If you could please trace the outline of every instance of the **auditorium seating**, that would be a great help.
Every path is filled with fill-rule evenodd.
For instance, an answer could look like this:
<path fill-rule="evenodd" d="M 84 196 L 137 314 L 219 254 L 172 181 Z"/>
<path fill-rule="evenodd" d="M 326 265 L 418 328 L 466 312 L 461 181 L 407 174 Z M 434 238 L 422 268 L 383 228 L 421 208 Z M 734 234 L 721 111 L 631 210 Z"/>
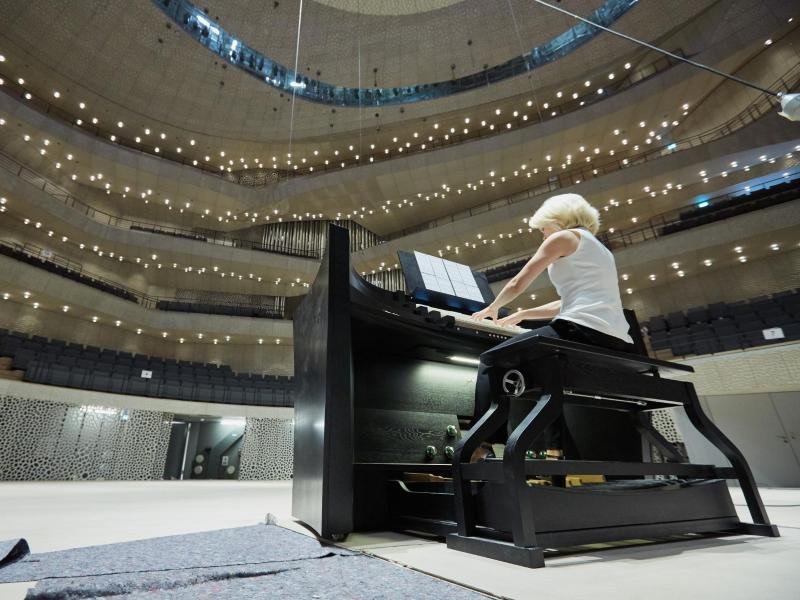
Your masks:
<path fill-rule="evenodd" d="M 707 306 L 690 308 L 685 312 L 676 312 L 651 317 L 646 325 L 652 348 L 655 352 L 669 350 L 674 356 L 699 355 L 746 348 L 800 339 L 800 293 L 796 290 L 787 290 L 770 296 L 764 295 L 745 301 L 731 303 L 717 302 Z M 762 332 L 772 328 L 781 328 L 784 338 L 767 339 Z"/>
<path fill-rule="evenodd" d="M 90 286 L 128 301 L 140 304 L 149 308 L 153 307 L 158 310 L 261 318 L 282 319 L 284 314 L 281 309 L 275 306 L 263 306 L 243 304 L 206 303 L 156 298 L 140 294 L 113 282 L 84 272 L 81 266 L 60 257 L 45 258 L 26 250 L 17 244 L 0 241 L 0 253 L 15 259 L 83 284 Z"/>
<path fill-rule="evenodd" d="M 131 302 L 138 302 L 136 295 L 129 290 L 103 279 L 85 273 L 66 264 L 59 264 L 58 262 L 41 257 L 35 256 L 24 251 L 22 247 L 16 244 L 11 244 L 3 241 L 0 245 L 0 253 L 33 266 L 40 268 L 111 294 Z"/>
<path fill-rule="evenodd" d="M 228 365 L 208 364 L 135 354 L 54 340 L 39 336 L 30 337 L 23 333 L 0 329 L 0 357 L 12 357 L 12 369 L 24 371 L 24 381 L 105 392 L 205 402 L 273 406 L 292 406 L 293 377 L 239 373 L 234 373 Z"/>
<path fill-rule="evenodd" d="M 253 317 L 262 318 L 279 319 L 283 318 L 283 314 L 278 308 L 258 306 L 236 305 L 228 305 L 199 303 L 175 300 L 157 300 L 156 308 L 160 310 L 195 313 L 217 314 L 231 316 Z"/>
<path fill-rule="evenodd" d="M 660 231 L 660 235 L 666 235 L 735 216 L 794 200 L 800 197 L 800 181 L 788 181 L 773 186 L 731 197 L 725 197 L 713 200 L 703 207 L 696 207 L 680 213 L 678 220 L 664 226 Z"/>
<path fill-rule="evenodd" d="M 719 198 L 712 199 L 707 206 L 697 207 L 681 212 L 677 219 L 668 215 L 662 215 L 663 219 L 670 218 L 671 222 L 662 225 L 663 221 L 657 224 L 658 236 L 663 236 L 772 206 L 800 198 L 800 180 L 793 180 L 736 196 L 725 195 Z M 490 283 L 506 280 L 517 274 L 530 257 L 526 257 L 483 271 Z M 609 235 L 604 233 L 597 236 L 606 245 L 614 245 L 614 240 L 609 241 Z M 625 236 L 627 232 L 621 231 L 614 236 Z M 635 231 L 642 227 L 649 228 L 653 225 L 641 225 Z"/>

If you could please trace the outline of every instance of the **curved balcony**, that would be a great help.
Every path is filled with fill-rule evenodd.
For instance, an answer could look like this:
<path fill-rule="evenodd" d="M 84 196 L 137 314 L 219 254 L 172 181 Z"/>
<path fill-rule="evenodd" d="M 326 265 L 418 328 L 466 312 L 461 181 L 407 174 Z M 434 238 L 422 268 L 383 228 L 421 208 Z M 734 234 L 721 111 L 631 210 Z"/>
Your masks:
<path fill-rule="evenodd" d="M 319 259 L 320 255 L 319 250 L 300 247 L 275 241 L 261 243 L 250 240 L 236 238 L 211 229 L 188 229 L 162 225 L 153 222 L 134 220 L 110 214 L 95 208 L 77 198 L 64 188 L 50 181 L 38 173 L 26 167 L 5 153 L 0 152 L 0 167 L 46 193 L 53 199 L 101 224 L 117 228 L 165 235 L 228 247 L 266 252 L 283 255 Z"/>
<path fill-rule="evenodd" d="M 141 294 L 110 287 L 108 281 L 96 281 L 93 285 L 62 270 L 48 269 L 46 265 L 0 253 L 0 282 L 4 290 L 3 300 L 47 312 L 62 314 L 63 306 L 69 306 L 68 317 L 109 324 L 117 322 L 121 331 L 133 332 L 171 341 L 192 340 L 196 343 L 212 343 L 215 339 L 253 344 L 259 339 L 292 341 L 292 321 L 278 318 L 257 318 L 235 316 L 228 314 L 203 314 L 158 310 L 158 299 L 146 298 L 147 304 L 140 303 Z M 203 334 L 202 338 L 197 337 L 198 332 Z"/>
<path fill-rule="evenodd" d="M 251 187 L 259 187 L 290 179 L 342 171 L 341 161 L 335 160 L 308 162 L 300 169 L 221 169 L 211 164 L 159 146 L 148 147 L 134 137 L 128 137 L 118 130 L 107 129 L 90 122 L 85 122 L 59 105 L 32 94 L 15 80 L 0 71 L 5 83 L 0 89 L 13 98 L 25 98 L 25 105 L 56 119 L 64 124 L 79 128 L 81 132 L 134 151 L 200 170 L 236 184 Z M 482 128 L 472 127 L 465 133 L 462 128 L 452 132 L 444 138 L 426 141 L 403 150 L 390 149 L 388 153 L 374 153 L 369 157 L 345 163 L 346 167 L 356 167 L 429 152 L 479 139 L 491 137 L 505 133 L 510 123 L 513 130 L 524 128 L 572 113 L 582 108 L 596 104 L 645 82 L 679 64 L 678 60 L 665 56 L 661 56 L 622 77 L 604 83 L 601 94 L 593 92 L 577 99 L 565 95 L 563 101 L 547 105 L 545 112 L 531 107 L 530 114 L 524 109 L 502 119 L 505 127 L 488 124 Z M 673 53 L 684 57 L 682 49 L 674 49 Z"/>
<path fill-rule="evenodd" d="M 200 313 L 257 318 L 284 319 L 285 297 L 262 296 L 245 301 L 222 301 L 218 300 L 194 301 L 185 297 L 164 297 L 148 295 L 110 279 L 92 273 L 84 269 L 81 264 L 30 243 L 22 245 L 0 239 L 0 254 L 15 259 L 132 302 L 148 309 L 194 313 Z"/>
<path fill-rule="evenodd" d="M 652 146 L 646 150 L 623 158 L 614 158 L 588 166 L 580 166 L 552 174 L 551 180 L 547 183 L 523 192 L 441 218 L 398 231 L 384 237 L 385 242 L 391 240 L 491 211 L 496 210 L 534 198 L 551 194 L 561 189 L 617 172 L 632 166 L 643 164 L 678 152 L 701 146 L 728 136 L 766 115 L 773 114 L 780 105 L 780 101 L 773 96 L 762 93 L 749 105 L 737 115 L 722 124 L 701 133 L 675 141 L 664 140 L 664 144 Z M 800 64 L 796 64 L 770 86 L 779 91 L 788 92 L 795 90 L 800 82 Z"/>
<path fill-rule="evenodd" d="M 727 192 L 708 197 L 703 207 L 693 209 L 684 207 L 662 213 L 635 227 L 597 234 L 598 239 L 612 251 L 666 236 L 773 206 L 794 201 L 800 197 L 800 167 L 787 172 L 787 177 L 780 177 L 757 185 L 745 192 Z M 486 266 L 482 269 L 490 283 L 501 281 L 511 278 L 530 258 L 530 252 L 523 255 Z"/>
<path fill-rule="evenodd" d="M 186 0 L 153 0 L 154 4 L 163 11 L 192 38 L 223 60 L 272 87 L 309 101 L 327 105 L 357 107 L 398 105 L 430 100 L 481 88 L 528 72 L 565 56 L 601 33 L 601 28 L 580 21 L 558 36 L 522 55 L 470 75 L 439 82 L 388 88 L 353 88 L 335 85 L 304 76 L 262 54 L 208 18 L 206 13 Z M 609 26 L 637 5 L 638 0 L 606 0 L 589 16 L 589 20 L 602 26 Z"/>

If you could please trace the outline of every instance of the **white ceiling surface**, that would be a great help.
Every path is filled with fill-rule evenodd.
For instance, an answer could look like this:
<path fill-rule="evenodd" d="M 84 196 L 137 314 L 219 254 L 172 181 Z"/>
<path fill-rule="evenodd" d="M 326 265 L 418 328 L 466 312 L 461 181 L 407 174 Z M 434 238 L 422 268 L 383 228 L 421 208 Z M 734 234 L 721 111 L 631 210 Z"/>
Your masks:
<path fill-rule="evenodd" d="M 288 138 L 291 107 L 290 99 L 232 66 L 223 69 L 220 60 L 174 26 L 167 30 L 167 17 L 150 2 L 87 0 L 81 2 L 1 0 L 0 11 L 4 16 L 0 33 L 4 52 L 23 61 L 33 83 L 38 78 L 64 88 L 61 93 L 87 93 L 87 102 L 101 112 L 117 112 L 121 106 L 130 111 L 131 123 L 137 115 L 155 125 L 159 122 L 222 139 L 268 141 Z M 505 61 L 558 34 L 574 24 L 570 18 L 524 0 L 500 1 L 469 0 L 436 10 L 399 16 L 354 14 L 314 2 L 305 2 L 300 45 L 300 70 L 332 83 L 357 86 L 358 43 L 361 39 L 362 86 L 372 86 L 376 67 L 378 86 L 396 86 L 451 79 L 451 63 L 458 77 Z M 635 51 L 629 42 L 604 34 L 566 57 L 535 72 L 531 81 L 521 76 L 484 89 L 439 100 L 380 110 L 382 124 L 471 106 L 578 78 L 591 65 L 602 65 Z M 237 2 L 207 2 L 210 16 L 267 55 L 287 65 L 294 66 L 298 0 L 283 0 L 276 9 L 271 2 L 248 0 Z M 672 0 L 668 3 L 643 2 L 616 23 L 620 30 L 654 41 L 716 4 L 713 0 Z M 295 138 L 326 136 L 376 121 L 373 109 L 366 116 L 355 109 L 338 109 L 297 100 L 294 115 Z M 599 0 L 570 0 L 561 4 L 584 15 L 599 5 Z M 512 6 L 521 33 L 517 35 L 510 15 Z M 736 6 L 750 5 L 754 0 L 737 0 Z"/>
<path fill-rule="evenodd" d="M 543 155 L 553 153 L 553 164 L 558 164 L 568 152 L 575 154 L 579 144 L 601 147 L 603 154 L 625 135 L 615 138 L 611 132 L 616 126 L 630 135 L 632 143 L 641 143 L 644 133 L 634 125 L 643 119 L 649 123 L 647 130 L 660 120 L 678 117 L 683 122 L 676 135 L 680 137 L 713 127 L 723 115 L 716 107 L 722 100 L 726 110 L 745 106 L 750 97 L 733 98 L 736 89 L 750 91 L 730 83 L 721 84 L 718 77 L 683 65 L 626 92 L 543 124 L 440 150 L 331 174 L 306 177 L 261 189 L 244 188 L 179 165 L 113 145 L 48 118 L 5 96 L 0 98 L 10 126 L 0 129 L 0 142 L 6 151 L 53 178 L 60 176 L 52 167 L 60 145 L 62 154 L 72 151 L 78 158 L 79 167 L 72 167 L 84 182 L 90 173 L 102 172 L 116 188 L 129 184 L 134 190 L 131 195 L 151 188 L 177 205 L 189 199 L 198 213 L 202 208 L 259 211 L 276 208 L 285 214 L 315 212 L 344 214 L 363 205 L 374 209 L 386 200 L 397 201 L 421 193 L 434 193 L 444 183 L 456 187 L 486 175 L 491 169 L 506 175 L 525 161 L 531 167 L 544 167 Z M 697 57 L 735 71 L 745 63 L 745 75 L 763 84 L 772 83 L 775 73 L 783 73 L 785 53 L 797 53 L 792 43 L 796 36 L 792 33 L 765 51 L 761 38 L 737 36 Z M 459 197 L 451 194 L 447 204 L 421 206 L 401 214 L 398 210 L 387 216 L 376 213 L 366 225 L 378 233 L 391 232 L 512 193 L 537 184 L 535 179 L 504 185 Z M 46 158 L 38 157 L 36 143 L 23 143 L 19 125 L 23 130 L 40 128 L 44 134 L 55 138 L 56 146 Z M 696 103 L 715 87 L 719 92 L 707 103 L 696 107 Z M 679 108 L 686 101 L 693 106 L 685 123 Z M 216 225 L 226 230 L 241 227 L 241 221 Z M 153 208 L 143 208 L 141 218 L 153 218 Z M 210 226 L 208 221 L 189 223 L 187 214 L 182 224 Z M 15 114 L 20 120 L 12 124 L 10 115 Z M 122 203 L 136 209 L 130 199 Z"/>
<path fill-rule="evenodd" d="M 284 213 L 349 211 L 364 205 L 374 209 L 387 200 L 396 201 L 438 191 L 444 183 L 456 188 L 488 176 L 490 170 L 508 176 L 523 163 L 545 170 L 544 155 L 553 154 L 552 164 L 558 165 L 568 153 L 578 156 L 578 145 L 599 146 L 604 152 L 595 158 L 601 162 L 608 160 L 608 148 L 624 149 L 619 144 L 623 136 L 640 145 L 647 133 L 637 127 L 625 127 L 644 118 L 653 127 L 661 119 L 681 118 L 681 104 L 699 100 L 701 90 L 707 90 L 717 83 L 710 74 L 678 66 L 675 71 L 590 107 L 543 124 L 425 154 L 319 176 L 302 178 L 264 189 L 245 188 L 196 171 L 104 142 L 75 128 L 54 121 L 5 96 L 0 96 L 9 124 L 0 131 L 0 143 L 5 151 L 55 180 L 76 171 L 84 184 L 90 173 L 104 173 L 104 179 L 93 186 L 111 182 L 116 192 L 125 184 L 133 188 L 129 199 L 121 202 L 120 210 L 136 210 L 139 192 L 152 188 L 158 200 L 168 196 L 176 207 L 190 199 L 195 213 L 209 207 L 219 214 L 219 209 L 267 211 L 277 207 Z M 447 203 L 430 204 L 405 213 L 394 212 L 390 217 L 377 212 L 366 225 L 378 233 L 391 232 L 512 193 L 543 181 L 544 174 L 535 179 L 522 180 L 460 196 L 451 193 Z M 25 143 L 21 133 L 38 130 L 54 142 L 45 158 L 38 154 L 41 139 Z M 152 219 L 153 208 L 140 206 L 140 217 Z M 707 129 L 716 125 L 713 111 L 702 123 Z M 78 159 L 70 164 L 62 157 L 71 151 Z M 53 167 L 58 159 L 65 163 L 62 172 Z M 623 131 L 620 137 L 611 133 L 616 126 Z M 242 227 L 233 221 L 226 229 Z"/>

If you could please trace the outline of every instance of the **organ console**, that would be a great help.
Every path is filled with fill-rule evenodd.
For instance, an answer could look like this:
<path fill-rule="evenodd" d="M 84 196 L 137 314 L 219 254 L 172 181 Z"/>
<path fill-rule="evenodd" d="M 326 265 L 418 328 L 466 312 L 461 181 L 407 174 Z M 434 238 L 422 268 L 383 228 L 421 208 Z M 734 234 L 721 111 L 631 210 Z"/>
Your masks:
<path fill-rule="evenodd" d="M 544 549 L 612 540 L 727 531 L 777 536 L 777 529 L 770 524 L 749 469 L 741 454 L 702 412 L 691 384 L 660 376 L 692 370 L 681 365 L 565 341 L 535 337 L 491 355 L 492 405 L 477 415 L 473 396 L 479 355 L 525 329 L 473 322 L 461 311 L 437 309 L 402 292 L 390 292 L 371 285 L 351 269 L 347 231 L 331 225 L 326 252 L 314 284 L 296 311 L 294 322 L 295 360 L 295 413 L 293 515 L 324 539 L 341 540 L 353 531 L 398 530 L 445 536 L 451 548 L 532 567 L 544 565 Z M 691 464 L 651 426 L 650 410 L 682 406 L 693 423 L 731 461 L 731 468 Z M 540 460 L 531 450 L 537 438 L 563 414 L 576 444 L 562 460 Z M 495 432 L 506 427 L 512 407 L 524 407 L 522 420 L 509 434 L 501 457 L 495 457 L 486 443 Z M 740 523 L 725 484 L 727 477 L 739 480 L 755 523 Z M 643 444 L 656 446 L 666 462 L 643 462 Z"/>

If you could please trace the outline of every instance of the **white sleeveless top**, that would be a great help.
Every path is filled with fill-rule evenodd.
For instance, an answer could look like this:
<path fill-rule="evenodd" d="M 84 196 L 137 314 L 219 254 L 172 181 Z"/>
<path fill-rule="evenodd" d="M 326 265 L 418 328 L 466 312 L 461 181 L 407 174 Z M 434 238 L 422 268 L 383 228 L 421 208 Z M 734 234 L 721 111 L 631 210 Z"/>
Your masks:
<path fill-rule="evenodd" d="M 612 253 L 606 248 L 589 231 L 582 229 L 572 229 L 580 235 L 578 247 L 573 254 L 558 259 L 548 267 L 548 274 L 562 302 L 560 312 L 555 318 L 567 320 L 615 337 L 629 343 L 634 343 L 628 332 L 629 326 L 623 314 L 616 267 Z"/>

